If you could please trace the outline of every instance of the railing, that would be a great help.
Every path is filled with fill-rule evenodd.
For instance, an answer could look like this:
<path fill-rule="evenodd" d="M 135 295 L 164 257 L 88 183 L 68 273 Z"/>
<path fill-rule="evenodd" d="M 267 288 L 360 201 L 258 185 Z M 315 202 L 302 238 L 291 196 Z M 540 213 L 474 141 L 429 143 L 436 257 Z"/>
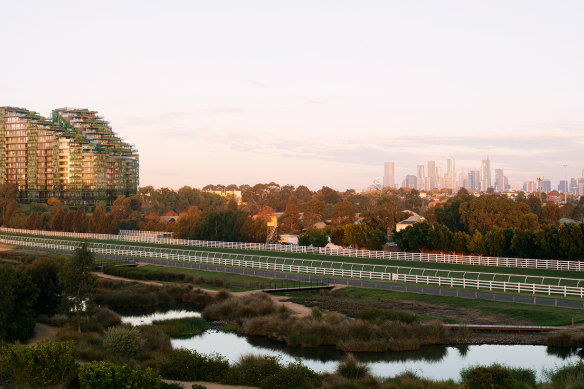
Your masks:
<path fill-rule="evenodd" d="M 488 266 L 560 270 L 584 271 L 584 261 L 534 259 L 461 255 L 377 251 L 371 250 L 318 248 L 311 247 L 290 245 L 255 243 L 210 241 L 179 239 L 161 237 L 159 234 L 151 234 L 147 231 L 141 231 L 123 230 L 121 235 L 65 232 L 55 231 L 16 229 L 0 227 L 0 232 L 34 235 L 39 235 L 80 239 L 109 240 L 199 247 L 250 250 L 276 251 L 281 252 L 319 254 L 333 256 L 342 256 L 358 258 L 370 258 L 394 260 L 428 262 Z"/>
<path fill-rule="evenodd" d="M 111 255 L 129 259 L 144 258 L 158 258 L 174 261 L 182 261 L 245 268 L 269 270 L 291 273 L 313 274 L 323 276 L 389 281 L 399 281 L 411 283 L 466 288 L 496 290 L 501 290 L 505 292 L 573 296 L 584 297 L 584 288 L 579 286 L 559 285 L 562 279 L 555 278 L 559 284 L 543 283 L 551 277 L 539 277 L 542 283 L 535 283 L 489 280 L 480 279 L 480 274 L 497 275 L 497 273 L 465 272 L 475 274 L 478 278 L 451 277 L 411 274 L 412 269 L 427 270 L 423 269 L 398 267 L 398 269 L 409 269 L 409 274 L 388 271 L 396 266 L 373 265 L 306 259 L 275 257 L 247 254 L 212 252 L 204 252 L 156 247 L 132 246 L 92 242 L 87 245 L 93 253 Z M 82 242 L 16 236 L 0 234 L 0 243 L 59 251 L 71 252 L 80 246 Z M 504 276 L 516 276 L 518 275 L 498 274 Z M 354 269 L 355 265 L 361 269 Z"/>

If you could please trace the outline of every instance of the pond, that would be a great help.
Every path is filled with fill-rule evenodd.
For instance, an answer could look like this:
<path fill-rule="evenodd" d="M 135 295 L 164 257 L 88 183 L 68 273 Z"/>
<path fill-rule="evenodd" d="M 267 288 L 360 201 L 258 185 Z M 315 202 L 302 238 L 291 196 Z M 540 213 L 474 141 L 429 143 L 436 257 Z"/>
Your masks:
<path fill-rule="evenodd" d="M 422 377 L 441 380 L 450 379 L 459 380 L 460 371 L 466 367 L 476 365 L 504 364 L 513 367 L 533 368 L 541 380 L 543 369 L 549 369 L 580 360 L 579 356 L 574 350 L 562 349 L 555 351 L 539 345 L 471 345 L 469 346 L 429 346 L 416 351 L 375 353 L 371 352 L 354 354 L 359 361 L 368 363 L 372 374 L 382 377 L 391 377 L 408 370 L 415 372 Z M 306 348 L 288 346 L 283 343 L 256 336 L 246 336 L 210 329 L 202 334 L 186 339 L 172 339 L 173 348 L 188 348 L 204 354 L 219 353 L 234 363 L 244 354 L 254 354 L 278 356 L 283 363 L 294 362 L 297 358 L 305 365 L 318 372 L 333 372 L 336 368 L 339 360 L 346 354 L 332 347 Z M 173 318 L 201 316 L 198 312 L 176 310 L 139 316 L 124 316 L 122 321 L 135 325 L 148 324 L 155 320 L 161 320 Z"/>
<path fill-rule="evenodd" d="M 355 353 L 357 359 L 369 364 L 372 374 L 382 377 L 391 377 L 408 370 L 416 372 L 422 377 L 442 380 L 447 379 L 458 380 L 460 371 L 466 367 L 476 365 L 489 365 L 495 362 L 514 367 L 533 368 L 541 379 L 543 368 L 548 369 L 581 359 L 576 353 L 567 353 L 561 356 L 547 351 L 547 346 L 521 345 L 472 345 L 457 347 L 434 346 L 411 352 Z M 241 355 L 251 353 L 255 354 L 279 356 L 284 363 L 292 362 L 298 358 L 307 366 L 318 372 L 334 372 L 338 362 L 345 354 L 332 347 L 324 347 L 313 349 L 287 346 L 283 343 L 271 341 L 257 337 L 247 337 L 215 330 L 209 330 L 204 333 L 188 339 L 172 339 L 173 347 L 192 349 L 204 354 L 217 353 L 222 355 L 232 362 L 237 361 Z"/>

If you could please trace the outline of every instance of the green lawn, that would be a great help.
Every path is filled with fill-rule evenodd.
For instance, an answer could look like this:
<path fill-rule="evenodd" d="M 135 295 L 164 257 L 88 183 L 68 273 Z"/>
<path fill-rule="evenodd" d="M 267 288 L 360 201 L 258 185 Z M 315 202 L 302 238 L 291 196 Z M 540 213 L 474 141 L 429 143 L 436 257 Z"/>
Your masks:
<path fill-rule="evenodd" d="M 490 314 L 500 314 L 515 319 L 531 323 L 532 325 L 555 326 L 570 325 L 573 319 L 575 323 L 584 322 L 584 310 L 538 306 L 498 302 L 478 299 L 470 299 L 397 292 L 363 288 L 348 287 L 340 290 L 349 299 L 354 299 L 360 301 L 369 301 L 376 302 L 384 300 L 399 300 L 418 301 L 447 306 L 477 309 Z"/>
<path fill-rule="evenodd" d="M 467 278 L 474 278 L 478 277 L 472 272 L 500 273 L 506 275 L 482 275 L 480 279 L 508 280 L 514 282 L 523 282 L 528 276 L 539 277 L 548 277 L 571 278 L 577 281 L 568 280 L 562 281 L 559 285 L 577 286 L 579 281 L 583 279 L 582 286 L 584 282 L 584 272 L 555 270 L 502 267 L 466 265 L 449 264 L 432 262 L 404 261 L 369 258 L 358 258 L 307 253 L 294 253 L 271 251 L 224 249 L 134 242 L 128 242 L 113 240 L 94 240 L 40 236 L 36 237 L 60 240 L 83 241 L 121 245 L 185 250 L 196 252 L 210 252 L 262 256 L 284 259 L 283 263 L 290 264 L 294 262 L 285 259 L 297 259 L 314 260 L 313 266 L 339 268 L 368 271 L 391 272 L 426 275 L 437 275 L 447 277 L 449 272 L 468 273 L 463 276 Z M 557 281 L 547 280 L 543 283 L 557 284 Z M 462 277 L 461 274 L 452 273 L 450 277 Z M 17 234 L 7 234 L 14 235 L 31 237 L 31 235 Z M 541 278 L 539 278 L 534 282 L 541 283 Z M 509 278 L 508 274 L 517 276 Z M 337 262 L 334 265 L 326 262 Z M 433 270 L 441 270 L 439 273 Z"/>

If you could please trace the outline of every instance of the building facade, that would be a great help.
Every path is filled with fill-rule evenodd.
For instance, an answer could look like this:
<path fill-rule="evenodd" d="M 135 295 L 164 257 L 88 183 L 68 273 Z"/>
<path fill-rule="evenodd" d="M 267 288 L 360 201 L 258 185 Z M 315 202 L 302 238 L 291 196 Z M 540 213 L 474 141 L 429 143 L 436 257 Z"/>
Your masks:
<path fill-rule="evenodd" d="M 131 195 L 137 192 L 139 177 L 139 157 L 135 148 L 121 140 L 107 123 L 93 111 L 83 109 L 61 108 L 53 111 L 51 121 L 34 112 L 22 108 L 8 107 L 0 107 L 0 184 L 11 183 L 18 185 L 20 202 L 43 202 L 52 197 L 58 198 L 68 204 L 92 204 L 101 200 L 111 203 L 120 195 Z"/>
<path fill-rule="evenodd" d="M 385 162 L 384 165 L 383 187 L 395 187 L 394 162 Z"/>

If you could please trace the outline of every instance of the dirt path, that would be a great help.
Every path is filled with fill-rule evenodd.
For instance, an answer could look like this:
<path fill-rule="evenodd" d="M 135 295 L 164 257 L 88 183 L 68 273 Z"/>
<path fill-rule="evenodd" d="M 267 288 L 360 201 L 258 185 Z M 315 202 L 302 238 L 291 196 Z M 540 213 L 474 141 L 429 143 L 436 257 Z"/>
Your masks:
<path fill-rule="evenodd" d="M 282 296 L 275 296 L 268 294 L 278 306 L 284 306 L 291 311 L 294 315 L 302 317 L 311 315 L 311 309 L 303 305 L 288 301 L 281 301 L 288 299 L 288 297 Z M 148 285 L 161 286 L 164 284 L 154 281 L 137 280 L 94 272 L 95 275 L 99 277 L 113 280 L 129 282 L 134 282 Z M 229 292 L 234 296 L 243 296 L 259 292 L 255 290 L 249 290 L 251 291 L 235 292 Z M 201 290 L 212 295 L 218 293 L 218 290 L 202 289 Z"/>
<path fill-rule="evenodd" d="M 256 387 L 247 386 L 231 385 L 225 385 L 217 383 L 198 381 L 194 381 L 188 382 L 182 381 L 166 380 L 166 379 L 162 381 L 169 383 L 175 383 L 183 386 L 184 388 L 191 389 L 193 384 L 197 384 L 202 386 L 208 389 L 259 389 Z"/>
<path fill-rule="evenodd" d="M 105 274 L 97 272 L 93 272 L 93 274 L 97 276 L 97 277 L 119 281 L 132 282 L 148 285 L 158 286 L 162 286 L 163 284 L 159 282 L 153 281 L 141 280 L 137 280 L 121 277 Z"/>
<path fill-rule="evenodd" d="M 47 339 L 52 340 L 56 340 L 56 335 L 61 328 L 51 326 L 44 324 L 40 323 L 36 323 L 32 337 L 28 340 L 27 345 L 35 345 L 41 340 Z"/>

